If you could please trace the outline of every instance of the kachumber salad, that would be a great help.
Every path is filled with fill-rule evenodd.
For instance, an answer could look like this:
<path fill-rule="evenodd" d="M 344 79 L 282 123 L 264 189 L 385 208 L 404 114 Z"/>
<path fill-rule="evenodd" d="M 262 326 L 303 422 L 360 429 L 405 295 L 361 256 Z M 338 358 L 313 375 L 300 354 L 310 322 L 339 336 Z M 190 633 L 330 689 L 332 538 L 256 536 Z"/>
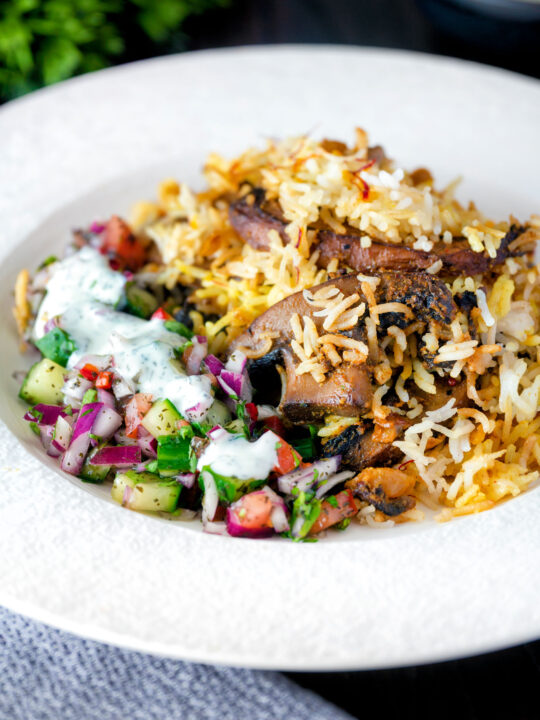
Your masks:
<path fill-rule="evenodd" d="M 496 222 L 456 202 L 453 185 L 439 192 L 424 167 L 408 173 L 395 165 L 357 129 L 354 146 L 304 136 L 271 143 L 230 160 L 211 154 L 203 170 L 208 185 L 200 194 L 173 180 L 160 184 L 158 202 L 138 202 L 129 223 L 116 216 L 75 232 L 63 258 L 48 257 L 32 275 L 23 269 L 15 285 L 15 315 L 22 337 L 42 354 L 21 383 L 20 396 L 30 406 L 24 418 L 63 470 L 93 484 L 112 481 L 112 498 L 127 508 L 182 518 L 201 517 L 206 531 L 255 538 L 279 534 L 298 540 L 312 539 L 329 528 L 343 530 L 353 521 L 379 527 L 423 519 L 425 507 L 436 510 L 439 521 L 485 510 L 524 491 L 539 478 L 540 452 L 540 274 L 540 216 Z"/>

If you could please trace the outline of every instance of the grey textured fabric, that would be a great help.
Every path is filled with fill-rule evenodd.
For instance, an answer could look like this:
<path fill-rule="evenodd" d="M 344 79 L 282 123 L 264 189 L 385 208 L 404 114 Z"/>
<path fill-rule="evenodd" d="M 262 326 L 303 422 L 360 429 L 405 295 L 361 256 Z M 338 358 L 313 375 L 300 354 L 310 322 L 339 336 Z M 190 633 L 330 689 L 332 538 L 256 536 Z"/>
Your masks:
<path fill-rule="evenodd" d="M 192 664 L 138 653 L 79 638 L 10 612 L 0 607 L 0 720 L 351 720 L 349 716 L 310 692 L 304 690 L 277 673 Z"/>

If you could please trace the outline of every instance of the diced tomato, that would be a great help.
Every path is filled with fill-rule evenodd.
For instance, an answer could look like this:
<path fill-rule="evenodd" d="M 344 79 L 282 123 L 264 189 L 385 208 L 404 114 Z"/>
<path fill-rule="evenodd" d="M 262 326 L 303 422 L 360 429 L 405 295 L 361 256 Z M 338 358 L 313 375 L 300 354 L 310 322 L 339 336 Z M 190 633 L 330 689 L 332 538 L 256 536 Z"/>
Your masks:
<path fill-rule="evenodd" d="M 137 431 L 145 414 L 149 411 L 152 405 L 152 395 L 141 393 L 137 393 L 130 399 L 125 408 L 125 415 L 126 435 L 133 438 L 137 437 Z"/>
<path fill-rule="evenodd" d="M 252 422 L 256 422 L 258 417 L 258 411 L 256 405 L 253 403 L 246 403 L 245 408 L 245 409 L 249 416 Z"/>
<path fill-rule="evenodd" d="M 309 531 L 309 535 L 314 535 L 340 522 L 346 518 L 351 517 L 357 514 L 359 508 L 351 491 L 347 489 L 334 496 L 334 504 L 328 500 L 323 501 L 321 505 L 321 512 Z"/>
<path fill-rule="evenodd" d="M 281 437 L 285 432 L 285 428 L 283 423 L 278 416 L 270 416 L 263 421 L 263 427 L 267 429 L 272 431 Z"/>
<path fill-rule="evenodd" d="M 161 307 L 160 307 L 152 314 L 151 319 L 157 319 L 165 321 L 168 320 L 173 320 L 174 318 L 166 311 Z"/>
<path fill-rule="evenodd" d="M 92 364 L 87 363 L 79 370 L 80 374 L 86 379 L 92 382 L 94 382 L 98 376 L 99 372 L 98 368 Z"/>
<path fill-rule="evenodd" d="M 277 445 L 277 462 L 273 469 L 277 473 L 281 475 L 288 473 L 300 466 L 302 459 L 301 455 L 290 445 L 283 439 L 279 438 Z"/>
<path fill-rule="evenodd" d="M 103 371 L 98 373 L 95 384 L 97 388 L 104 389 L 110 389 L 112 385 L 113 377 L 113 373 L 108 371 Z"/>
<path fill-rule="evenodd" d="M 105 229 L 102 248 L 103 252 L 110 253 L 117 257 L 124 266 L 132 270 L 137 270 L 144 264 L 146 257 L 146 251 L 142 244 L 133 234 L 130 228 L 124 220 L 114 214 L 107 223 Z"/>
<path fill-rule="evenodd" d="M 261 537 L 265 537 L 273 533 L 273 528 L 271 517 L 273 506 L 271 499 L 265 492 L 259 490 L 245 495 L 228 508 L 227 515 L 227 528 L 229 533 L 234 536 L 239 537 L 245 536 L 254 538 Z"/>

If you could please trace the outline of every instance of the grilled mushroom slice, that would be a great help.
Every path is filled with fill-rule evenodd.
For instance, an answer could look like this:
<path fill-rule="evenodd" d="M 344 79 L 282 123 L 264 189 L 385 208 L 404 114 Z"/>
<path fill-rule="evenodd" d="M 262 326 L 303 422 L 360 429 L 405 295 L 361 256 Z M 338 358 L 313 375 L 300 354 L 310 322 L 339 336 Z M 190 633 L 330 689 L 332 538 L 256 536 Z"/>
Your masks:
<path fill-rule="evenodd" d="M 325 268 L 333 258 L 337 258 L 341 265 L 345 265 L 358 272 L 368 272 L 384 270 L 407 272 L 425 270 L 440 260 L 442 264 L 442 273 L 450 276 L 481 274 L 504 262 L 507 257 L 519 254 L 519 250 L 512 250 L 510 246 L 528 229 L 514 224 L 502 240 L 495 259 L 486 254 L 473 251 L 466 239 L 455 239 L 450 246 L 439 242 L 428 252 L 401 245 L 396 245 L 372 239 L 369 247 L 362 247 L 361 236 L 354 228 L 343 234 L 337 233 L 328 228 L 316 226 L 316 241 L 319 252 L 318 265 Z M 229 210 L 230 223 L 243 240 L 258 250 L 269 250 L 268 234 L 271 229 L 277 231 L 284 243 L 288 243 L 290 239 L 286 232 L 287 224 L 278 201 L 267 202 L 264 190 L 256 187 L 245 196 L 231 203 Z"/>
<path fill-rule="evenodd" d="M 310 373 L 298 374 L 295 369 L 298 362 L 291 348 L 294 337 L 291 321 L 293 315 L 311 318 L 320 336 L 328 332 L 322 328 L 325 318 L 318 313 L 319 308 L 310 303 L 302 291 L 279 302 L 257 318 L 247 330 L 231 345 L 231 352 L 241 348 L 251 357 L 250 374 L 255 388 L 265 384 L 264 375 L 258 368 L 278 364 L 284 366 L 285 386 L 281 401 L 281 409 L 287 419 L 295 423 L 317 421 L 329 413 L 345 416 L 356 415 L 371 405 L 373 393 L 371 379 L 372 368 L 369 361 L 356 363 L 344 361 L 336 366 L 327 363 L 325 380 L 318 383 Z M 396 303 L 407 306 L 408 313 L 390 312 L 386 323 L 380 322 L 382 331 L 388 322 L 404 325 L 420 320 L 431 326 L 439 324 L 442 333 L 456 315 L 456 308 L 450 292 L 444 283 L 435 277 L 425 273 L 400 274 L 394 273 L 379 273 L 375 296 L 377 304 Z M 362 281 L 355 275 L 346 275 L 313 288 L 311 292 L 333 287 L 349 298 L 355 292 L 367 309 L 368 301 L 362 290 Z M 365 311 L 354 327 L 338 334 L 353 340 L 365 341 Z"/>
<path fill-rule="evenodd" d="M 370 504 L 388 516 L 396 516 L 415 507 L 416 500 L 407 493 L 412 491 L 415 483 L 414 478 L 399 470 L 391 468 L 367 468 L 346 483 L 346 487 L 352 491 L 353 495 Z"/>

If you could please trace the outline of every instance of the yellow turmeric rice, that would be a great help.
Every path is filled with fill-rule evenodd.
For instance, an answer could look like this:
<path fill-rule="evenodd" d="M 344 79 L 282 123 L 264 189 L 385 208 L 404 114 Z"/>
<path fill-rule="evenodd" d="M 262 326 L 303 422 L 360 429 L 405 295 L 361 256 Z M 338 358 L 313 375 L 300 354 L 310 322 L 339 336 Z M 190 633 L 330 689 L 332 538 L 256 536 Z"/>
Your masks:
<path fill-rule="evenodd" d="M 442 190 L 435 189 L 431 174 L 422 168 L 409 172 L 390 162 L 378 148 L 369 149 L 366 132 L 357 128 L 354 146 L 304 136 L 269 142 L 261 149 L 251 149 L 230 160 L 212 153 L 204 165 L 205 188 L 201 193 L 171 179 L 160 184 L 157 202 L 140 202 L 133 210 L 132 227 L 155 243 L 163 260 L 160 281 L 170 288 L 178 284 L 191 286 L 192 317 L 195 331 L 208 337 L 210 351 L 219 356 L 257 317 L 281 300 L 301 290 L 325 320 L 322 335 L 308 317 L 291 317 L 292 345 L 298 374 L 308 373 L 319 383 L 324 383 L 329 369 L 345 362 L 373 362 L 376 389 L 372 406 L 358 417 L 326 415 L 317 431 L 323 442 L 367 418 L 376 422 L 395 414 L 407 419 L 407 430 L 392 443 L 405 455 L 401 468 L 417 481 L 414 492 L 420 504 L 437 511 L 439 521 L 485 510 L 526 490 L 538 480 L 540 461 L 540 283 L 539 260 L 540 216 L 531 216 L 514 245 L 516 252 L 485 272 L 445 277 L 441 260 L 435 260 L 424 272 L 442 277 L 454 297 L 466 295 L 474 302 L 470 312 L 459 311 L 444 340 L 429 331 L 420 340 L 434 358 L 430 366 L 422 362 L 413 326 L 390 325 L 382 339 L 376 330 L 384 313 L 411 313 L 407 305 L 375 303 L 377 277 L 367 272 L 360 277 L 363 297 L 341 295 L 337 289 L 310 290 L 349 268 L 336 257 L 321 268 L 316 237 L 317 227 L 359 235 L 363 250 L 378 242 L 428 253 L 436 246 L 451 248 L 458 239 L 473 252 L 495 260 L 504 237 L 519 221 L 513 217 L 501 222 L 488 219 L 471 203 L 465 208 L 454 198 L 455 183 Z M 230 223 L 230 200 L 248 193 L 251 188 L 263 189 L 266 202 L 279 206 L 286 237 L 275 229 L 268 232 L 267 248 L 257 248 L 243 240 Z M 463 381 L 471 407 L 460 407 L 452 399 L 429 411 L 424 400 L 437 393 L 437 382 L 443 378 L 451 384 Z M 357 519 L 375 526 L 393 522 L 368 505 L 361 510 Z M 366 342 L 349 339 L 342 332 L 354 325 L 365 312 Z M 259 355 L 270 351 L 274 338 L 262 337 Z M 420 519 L 423 514 L 417 507 L 398 519 Z"/>

